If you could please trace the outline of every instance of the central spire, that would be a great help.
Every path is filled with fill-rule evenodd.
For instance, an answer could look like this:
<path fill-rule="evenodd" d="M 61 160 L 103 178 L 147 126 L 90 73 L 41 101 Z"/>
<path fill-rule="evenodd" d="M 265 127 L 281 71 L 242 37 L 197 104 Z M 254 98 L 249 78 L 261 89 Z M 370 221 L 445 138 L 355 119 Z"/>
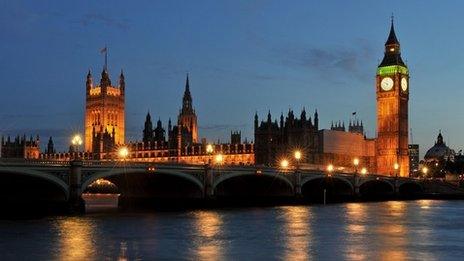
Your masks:
<path fill-rule="evenodd" d="M 187 113 L 193 113 L 192 99 L 190 91 L 189 82 L 189 75 L 187 72 L 186 81 L 184 95 L 183 97 L 182 112 Z"/>
<path fill-rule="evenodd" d="M 389 45 L 398 45 L 399 47 L 399 42 L 396 36 L 394 28 L 394 19 L 393 14 L 391 18 L 391 23 L 390 32 L 387 40 L 385 44 L 386 46 Z"/>
<path fill-rule="evenodd" d="M 396 36 L 394 25 L 393 15 L 391 18 L 391 22 L 390 31 L 386 42 L 385 43 L 385 50 L 384 57 L 379 67 L 397 65 L 406 67 L 401 57 L 400 46 L 400 44 Z"/>

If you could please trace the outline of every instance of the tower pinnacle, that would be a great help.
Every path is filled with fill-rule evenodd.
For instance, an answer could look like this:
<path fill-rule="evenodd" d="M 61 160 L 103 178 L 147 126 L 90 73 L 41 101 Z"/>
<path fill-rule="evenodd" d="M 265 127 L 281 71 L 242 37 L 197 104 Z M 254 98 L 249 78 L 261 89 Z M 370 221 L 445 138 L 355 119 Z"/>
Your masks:
<path fill-rule="evenodd" d="M 379 66 L 379 67 L 395 65 L 398 65 L 406 67 L 401 57 L 400 44 L 396 36 L 394 25 L 394 20 L 392 15 L 390 29 L 388 37 L 385 43 L 385 50 L 384 57 L 382 61 Z"/>

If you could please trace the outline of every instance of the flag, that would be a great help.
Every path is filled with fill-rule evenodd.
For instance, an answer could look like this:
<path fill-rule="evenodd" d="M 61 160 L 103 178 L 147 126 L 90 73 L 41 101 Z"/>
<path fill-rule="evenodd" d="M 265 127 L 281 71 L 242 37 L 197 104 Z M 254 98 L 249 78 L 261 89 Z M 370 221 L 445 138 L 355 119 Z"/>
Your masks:
<path fill-rule="evenodd" d="M 106 55 L 107 49 L 106 45 L 105 47 L 100 50 L 101 55 L 102 54 L 105 53 Z"/>
<path fill-rule="evenodd" d="M 352 112 L 353 117 L 355 115 L 356 115 L 357 112 Z"/>

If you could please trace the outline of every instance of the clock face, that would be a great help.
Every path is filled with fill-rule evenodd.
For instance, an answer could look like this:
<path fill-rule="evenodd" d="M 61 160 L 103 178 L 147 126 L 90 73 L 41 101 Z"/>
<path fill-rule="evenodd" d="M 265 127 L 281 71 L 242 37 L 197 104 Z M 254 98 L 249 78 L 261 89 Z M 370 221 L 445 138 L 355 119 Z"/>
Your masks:
<path fill-rule="evenodd" d="M 381 83 L 381 87 L 383 91 L 390 91 L 393 87 L 394 83 L 392 79 L 390 77 L 386 77 L 382 79 Z"/>
<path fill-rule="evenodd" d="M 408 83 L 406 78 L 404 76 L 401 80 L 401 87 L 404 92 L 406 92 L 408 88 Z"/>

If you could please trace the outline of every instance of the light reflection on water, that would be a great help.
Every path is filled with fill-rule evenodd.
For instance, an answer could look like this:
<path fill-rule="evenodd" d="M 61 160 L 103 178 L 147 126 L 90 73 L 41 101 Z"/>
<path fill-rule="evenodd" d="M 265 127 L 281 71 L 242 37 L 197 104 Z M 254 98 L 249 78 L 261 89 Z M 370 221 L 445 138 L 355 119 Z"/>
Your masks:
<path fill-rule="evenodd" d="M 367 216 L 366 209 L 366 205 L 361 203 L 347 203 L 345 211 L 345 219 L 347 220 L 345 233 L 347 235 L 345 247 L 344 253 L 345 252 L 346 259 L 353 260 L 367 260 L 365 247 L 366 245 L 366 220 Z"/>
<path fill-rule="evenodd" d="M 222 223 L 221 216 L 217 212 L 213 211 L 198 211 L 194 212 L 195 222 L 195 226 L 196 234 L 199 238 L 196 243 L 197 248 L 195 251 L 196 256 L 201 260 L 222 260 L 221 256 L 223 244 L 220 239 L 221 235 L 220 234 L 222 230 Z"/>
<path fill-rule="evenodd" d="M 68 218 L 59 219 L 56 224 L 58 231 L 58 242 L 60 242 L 59 249 L 59 260 L 77 260 L 94 259 L 95 249 L 93 244 L 94 240 L 93 234 L 95 227 L 91 220 L 75 217 L 70 217 Z"/>
<path fill-rule="evenodd" d="M 289 260 L 308 260 L 310 257 L 310 244 L 313 240 L 311 237 L 311 217 L 310 208 L 303 206 L 293 206 L 289 207 L 282 207 L 283 214 L 285 221 L 283 229 L 284 233 L 282 240 L 285 244 L 284 259 Z"/>
<path fill-rule="evenodd" d="M 170 259 L 209 260 L 266 260 L 271 257 L 284 260 L 309 260 L 313 259 L 336 260 L 434 260 L 453 259 L 460 260 L 464 253 L 464 201 L 444 201 L 421 200 L 401 202 L 353 203 L 322 206 L 294 206 L 259 208 L 247 208 L 141 213 L 96 213 L 78 217 L 54 217 L 32 220 L 0 221 L 0 251 L 3 260 L 20 260 L 26 257 L 33 260 L 137 260 Z"/>

